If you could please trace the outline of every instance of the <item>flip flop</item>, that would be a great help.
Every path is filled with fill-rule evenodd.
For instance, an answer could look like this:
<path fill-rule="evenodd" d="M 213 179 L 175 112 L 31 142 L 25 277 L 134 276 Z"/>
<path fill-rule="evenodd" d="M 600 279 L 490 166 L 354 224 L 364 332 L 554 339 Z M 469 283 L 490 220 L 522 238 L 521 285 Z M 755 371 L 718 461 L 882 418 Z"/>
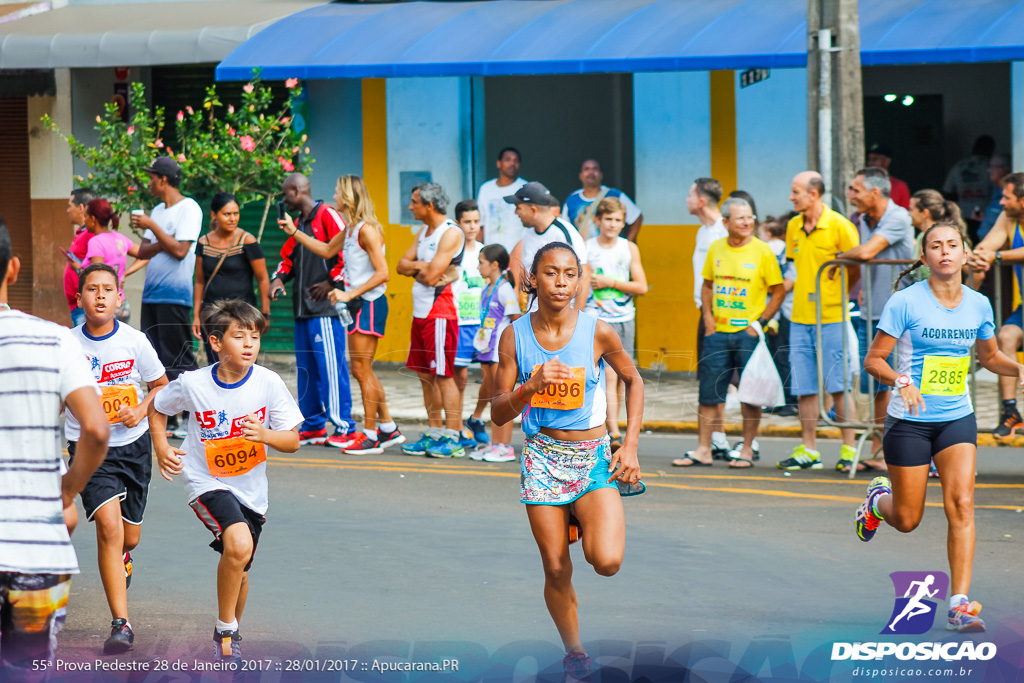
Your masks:
<path fill-rule="evenodd" d="M 692 456 L 693 451 L 689 451 L 683 458 L 673 460 L 671 464 L 675 467 L 694 467 L 703 466 L 709 467 L 714 464 L 710 462 L 703 462 L 696 459 Z M 689 462 L 684 462 L 684 460 L 689 460 Z"/>
<path fill-rule="evenodd" d="M 730 459 L 729 469 L 748 469 L 754 467 L 754 464 L 751 460 L 739 457 L 735 457 Z M 737 462 L 748 463 L 745 465 L 739 466 L 733 465 Z"/>

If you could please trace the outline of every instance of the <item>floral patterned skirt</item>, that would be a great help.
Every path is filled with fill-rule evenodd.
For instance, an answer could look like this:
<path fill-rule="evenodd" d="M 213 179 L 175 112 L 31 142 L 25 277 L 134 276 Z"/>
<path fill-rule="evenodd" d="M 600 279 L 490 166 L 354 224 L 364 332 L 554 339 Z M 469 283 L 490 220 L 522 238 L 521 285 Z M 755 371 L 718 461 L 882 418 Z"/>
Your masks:
<path fill-rule="evenodd" d="M 561 441 L 539 432 L 526 438 L 521 461 L 521 503 L 532 504 L 563 505 L 572 502 L 589 491 L 601 488 L 618 488 L 616 483 L 607 481 L 611 474 L 609 440 L 607 435 L 599 439 L 580 441 Z"/>

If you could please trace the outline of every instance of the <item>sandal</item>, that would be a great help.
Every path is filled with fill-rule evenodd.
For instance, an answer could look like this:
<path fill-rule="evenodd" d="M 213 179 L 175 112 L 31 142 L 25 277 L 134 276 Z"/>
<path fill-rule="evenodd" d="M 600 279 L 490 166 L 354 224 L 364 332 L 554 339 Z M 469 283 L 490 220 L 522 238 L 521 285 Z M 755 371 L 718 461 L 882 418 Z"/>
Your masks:
<path fill-rule="evenodd" d="M 714 464 L 711 462 L 703 462 L 693 457 L 694 451 L 688 451 L 684 457 L 684 458 L 673 460 L 671 464 L 675 467 L 709 467 Z"/>
<path fill-rule="evenodd" d="M 756 461 L 760 460 L 759 444 L 756 438 L 752 441 L 752 449 L 753 453 L 752 460 Z M 739 440 L 734 445 L 731 451 L 728 459 L 734 459 L 731 453 L 733 452 L 740 453 L 744 445 L 744 440 Z"/>
<path fill-rule="evenodd" d="M 742 458 L 738 456 L 730 458 L 729 469 L 748 469 L 754 466 L 753 460 Z M 742 463 L 747 463 L 744 465 L 736 465 L 737 462 Z"/>

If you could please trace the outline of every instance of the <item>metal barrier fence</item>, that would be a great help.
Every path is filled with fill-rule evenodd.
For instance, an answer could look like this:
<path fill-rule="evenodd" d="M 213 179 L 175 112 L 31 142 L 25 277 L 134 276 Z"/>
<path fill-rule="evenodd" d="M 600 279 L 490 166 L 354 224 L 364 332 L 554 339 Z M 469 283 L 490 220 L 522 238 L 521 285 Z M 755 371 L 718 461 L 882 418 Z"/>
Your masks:
<path fill-rule="evenodd" d="M 842 423 L 831 418 L 827 409 L 823 349 L 822 301 L 817 294 L 821 291 L 822 279 L 833 268 L 839 269 L 836 275 L 841 277 L 842 324 L 843 400 L 844 409 L 854 403 L 854 393 L 849 365 L 850 343 L 848 336 L 851 319 L 848 304 L 847 269 L 850 265 L 860 267 L 863 273 L 860 279 L 864 304 L 860 309 L 860 316 L 866 326 L 866 337 L 869 347 L 874 337 L 874 321 L 871 292 L 872 283 L 867 267 L 888 266 L 898 267 L 890 289 L 900 271 L 918 260 L 872 260 L 867 262 L 848 259 L 833 259 L 823 264 L 817 273 L 815 283 L 817 363 L 819 418 L 828 425 L 841 429 L 863 430 L 856 443 L 856 450 L 849 474 L 849 479 L 855 479 L 863 447 L 874 434 L 881 436 L 881 427 L 874 423 L 874 398 L 876 379 L 868 375 L 868 396 L 871 402 L 869 420 L 864 423 L 848 416 Z M 996 332 L 1002 327 L 1002 267 L 992 267 L 991 271 L 994 277 L 994 296 L 993 307 Z M 970 356 L 970 388 L 972 405 L 976 406 L 977 386 L 977 362 L 976 349 L 972 346 Z M 974 271 L 968 270 L 968 286 L 974 287 Z M 894 356 L 893 365 L 898 366 L 898 345 L 893 351 Z M 979 428 L 979 432 L 989 433 L 993 430 Z"/>

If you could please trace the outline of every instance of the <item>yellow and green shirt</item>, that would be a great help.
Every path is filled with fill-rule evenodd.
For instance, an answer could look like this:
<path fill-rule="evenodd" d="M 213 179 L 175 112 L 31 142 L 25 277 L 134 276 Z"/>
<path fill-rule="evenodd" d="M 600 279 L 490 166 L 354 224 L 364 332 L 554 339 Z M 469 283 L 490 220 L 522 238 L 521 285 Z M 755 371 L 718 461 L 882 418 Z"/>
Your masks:
<path fill-rule="evenodd" d="M 768 289 L 783 282 L 778 260 L 765 242 L 755 238 L 742 247 L 731 247 L 728 243 L 728 238 L 722 238 L 710 244 L 702 275 L 704 279 L 712 282 L 712 310 L 715 320 L 715 332 L 738 332 L 746 328 L 750 322 L 759 318 L 765 310 Z"/>
<path fill-rule="evenodd" d="M 848 250 L 860 244 L 859 234 L 853 224 L 843 216 L 827 207 L 823 207 L 823 213 L 814 229 L 808 234 L 804 229 L 804 216 L 800 214 L 791 219 L 787 226 L 786 237 L 786 258 L 794 262 L 797 274 L 794 290 L 792 322 L 807 325 L 815 324 L 817 314 L 816 301 L 814 296 L 818 271 L 824 263 L 835 258 L 837 254 Z M 842 321 L 842 284 L 839 276 L 831 280 L 823 273 L 821 297 L 823 325 Z"/>

